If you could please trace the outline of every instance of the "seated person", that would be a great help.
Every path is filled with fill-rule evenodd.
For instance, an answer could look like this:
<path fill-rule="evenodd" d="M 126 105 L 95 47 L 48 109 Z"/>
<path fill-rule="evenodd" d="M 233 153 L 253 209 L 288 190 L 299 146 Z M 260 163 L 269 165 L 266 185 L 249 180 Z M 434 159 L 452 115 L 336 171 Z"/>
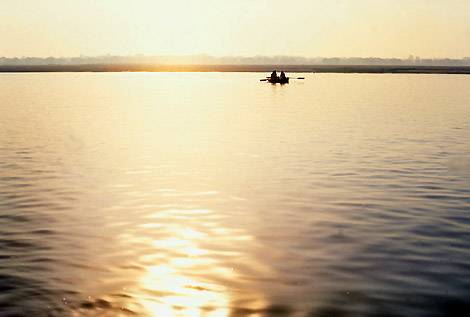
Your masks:
<path fill-rule="evenodd" d="M 271 75 L 270 78 L 271 81 L 277 81 L 278 79 L 276 70 L 274 70 Z"/>
<path fill-rule="evenodd" d="M 280 81 L 286 81 L 287 79 L 286 75 L 285 75 L 284 71 L 281 71 L 280 76 Z"/>

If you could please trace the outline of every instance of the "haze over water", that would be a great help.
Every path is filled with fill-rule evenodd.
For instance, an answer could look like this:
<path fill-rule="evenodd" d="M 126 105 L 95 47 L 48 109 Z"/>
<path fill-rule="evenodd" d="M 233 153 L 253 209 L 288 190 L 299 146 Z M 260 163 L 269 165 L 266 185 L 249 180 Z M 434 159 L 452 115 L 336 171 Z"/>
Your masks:
<path fill-rule="evenodd" d="M 253 73 L 73 73 L 50 74 L 0 74 L 0 316 L 180 316 L 184 317 L 293 316 L 446 316 L 470 309 L 470 104 L 470 82 L 467 76 L 411 75 L 307 75 L 307 79 L 279 87 L 257 81 L 264 75 Z"/>

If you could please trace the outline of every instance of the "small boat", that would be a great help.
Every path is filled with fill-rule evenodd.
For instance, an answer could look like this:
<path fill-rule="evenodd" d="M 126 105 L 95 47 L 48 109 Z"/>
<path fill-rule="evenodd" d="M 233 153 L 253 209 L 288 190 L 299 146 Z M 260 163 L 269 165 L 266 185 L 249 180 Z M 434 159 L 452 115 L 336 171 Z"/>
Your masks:
<path fill-rule="evenodd" d="M 294 78 L 296 77 L 290 78 L 292 77 L 286 77 L 276 76 L 275 78 L 271 77 L 273 74 L 271 76 L 267 77 L 264 79 L 260 79 L 260 81 L 264 81 L 268 82 L 272 84 L 276 84 L 278 83 L 282 85 L 284 84 L 288 84 L 290 79 L 305 79 L 305 77 L 300 77 Z"/>
<path fill-rule="evenodd" d="M 276 84 L 278 83 L 282 85 L 283 84 L 288 84 L 289 82 L 289 77 L 286 77 L 282 79 L 279 77 L 278 77 L 274 79 L 270 77 L 268 77 L 267 80 L 269 83 Z"/>

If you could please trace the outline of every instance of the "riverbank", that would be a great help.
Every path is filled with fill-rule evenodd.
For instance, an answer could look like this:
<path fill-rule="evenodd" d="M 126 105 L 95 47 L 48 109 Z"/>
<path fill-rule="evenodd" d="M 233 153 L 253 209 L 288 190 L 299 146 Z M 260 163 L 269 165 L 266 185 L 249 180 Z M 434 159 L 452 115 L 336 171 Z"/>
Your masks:
<path fill-rule="evenodd" d="M 17 72 L 270 72 L 274 69 L 283 70 L 288 72 L 305 73 L 396 73 L 421 74 L 470 74 L 470 66 L 463 67 L 459 66 L 395 66 L 359 65 L 355 66 L 347 65 L 160 65 L 138 64 L 92 64 L 88 65 L 0 65 L 0 72 L 6 73 Z"/>

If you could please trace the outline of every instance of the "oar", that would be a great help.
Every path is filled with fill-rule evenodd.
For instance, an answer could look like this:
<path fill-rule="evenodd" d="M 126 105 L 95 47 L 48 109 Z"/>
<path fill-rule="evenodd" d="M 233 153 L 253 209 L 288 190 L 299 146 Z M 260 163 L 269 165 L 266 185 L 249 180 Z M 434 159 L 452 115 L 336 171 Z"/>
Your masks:
<path fill-rule="evenodd" d="M 306 78 L 304 77 L 299 77 L 295 78 L 289 77 L 289 79 L 297 79 L 302 80 Z"/>
<path fill-rule="evenodd" d="M 267 79 L 260 79 L 260 81 L 267 81 Z"/>

